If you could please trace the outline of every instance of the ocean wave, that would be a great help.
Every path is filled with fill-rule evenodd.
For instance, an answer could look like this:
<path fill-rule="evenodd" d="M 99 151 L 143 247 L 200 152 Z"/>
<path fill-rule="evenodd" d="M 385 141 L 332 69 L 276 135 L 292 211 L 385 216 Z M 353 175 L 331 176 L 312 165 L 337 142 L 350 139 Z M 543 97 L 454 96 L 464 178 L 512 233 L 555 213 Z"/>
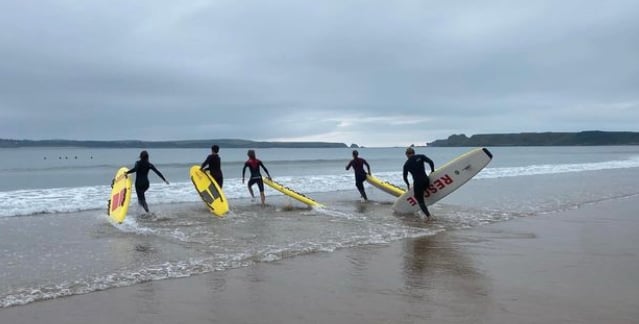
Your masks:
<path fill-rule="evenodd" d="M 53 284 L 46 284 L 35 287 L 24 287 L 11 290 L 5 295 L 0 297 L 0 307 L 4 308 L 13 306 L 22 305 L 38 301 L 74 295 L 84 294 L 113 288 L 129 286 L 139 283 L 163 279 L 187 277 L 194 274 L 214 271 L 224 269 L 224 265 L 219 266 L 212 264 L 206 260 L 188 260 L 190 261 L 169 262 L 162 264 L 151 266 L 133 271 L 125 271 L 113 273 L 106 275 Z"/>
<path fill-rule="evenodd" d="M 0 192 L 0 217 L 20 216 L 74 212 L 104 208 L 106 214 L 107 202 L 110 191 L 110 187 L 106 185 L 81 187 L 19 190 Z M 549 164 L 531 165 L 519 167 L 488 167 L 480 172 L 474 179 L 484 179 L 578 172 L 631 168 L 639 168 L 639 157 L 629 159 L 602 162 L 567 164 Z M 305 176 L 292 176 L 276 177 L 275 180 L 297 191 L 311 196 L 315 193 L 335 192 L 353 189 L 353 173 L 346 173 L 336 174 Z M 194 202 L 199 201 L 199 197 L 195 192 L 190 182 L 180 182 L 167 186 L 154 182 L 147 193 L 147 199 L 150 204 Z M 224 191 L 229 200 L 238 199 L 245 199 L 250 197 L 245 185 L 238 178 L 225 179 Z M 374 173 L 380 179 L 403 186 L 402 173 L 398 171 Z M 281 194 L 267 187 L 267 195 L 281 195 Z M 131 205 L 137 204 L 137 198 L 133 195 Z"/>
<path fill-rule="evenodd" d="M 302 255 L 325 252 L 332 252 L 338 249 L 375 244 L 386 244 L 406 238 L 414 238 L 434 235 L 442 230 L 414 229 L 408 230 L 402 230 L 371 236 L 355 236 L 343 241 L 313 242 L 297 242 L 282 247 L 268 246 L 236 253 L 218 254 L 214 257 L 202 258 L 193 258 L 186 260 L 149 265 L 136 269 L 124 269 L 105 274 L 85 277 L 79 279 L 53 283 L 45 283 L 37 286 L 17 287 L 9 290 L 0 297 L 0 309 L 45 300 L 83 294 L 115 288 L 130 286 L 145 282 L 187 277 L 195 275 L 245 267 L 257 263 L 267 263 Z"/>
<path fill-rule="evenodd" d="M 547 164 L 533 165 L 518 167 L 510 167 L 488 168 L 481 171 L 477 176 L 477 178 L 493 178 L 512 177 L 536 175 L 549 174 L 571 173 L 578 172 L 595 171 L 616 169 L 637 168 L 639 167 L 639 157 L 634 157 L 626 160 L 619 160 L 599 162 L 566 164 Z"/>

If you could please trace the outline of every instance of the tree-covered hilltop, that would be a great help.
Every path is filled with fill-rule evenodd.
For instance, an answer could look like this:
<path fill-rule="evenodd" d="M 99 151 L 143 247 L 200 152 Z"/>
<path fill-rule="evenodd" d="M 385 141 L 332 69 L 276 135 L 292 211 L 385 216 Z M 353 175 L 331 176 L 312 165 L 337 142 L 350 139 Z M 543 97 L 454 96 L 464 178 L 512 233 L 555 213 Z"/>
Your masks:
<path fill-rule="evenodd" d="M 212 144 L 216 144 L 223 148 L 344 148 L 348 147 L 345 143 L 322 142 L 262 142 L 238 139 L 222 139 L 200 140 L 164 141 L 142 141 L 134 140 L 112 141 L 87 141 L 65 140 L 24 140 L 0 139 L 0 147 L 5 148 L 32 147 L 70 147 L 105 148 L 210 148 Z"/>
<path fill-rule="evenodd" d="M 449 136 L 446 140 L 437 140 L 428 144 L 428 146 L 441 147 L 456 147 L 465 146 L 469 147 L 486 146 L 589 146 L 612 145 L 639 145 L 639 132 L 617 132 L 595 131 L 584 131 L 580 132 L 554 132 L 532 133 L 494 134 L 479 134 L 468 137 L 463 134 Z"/>

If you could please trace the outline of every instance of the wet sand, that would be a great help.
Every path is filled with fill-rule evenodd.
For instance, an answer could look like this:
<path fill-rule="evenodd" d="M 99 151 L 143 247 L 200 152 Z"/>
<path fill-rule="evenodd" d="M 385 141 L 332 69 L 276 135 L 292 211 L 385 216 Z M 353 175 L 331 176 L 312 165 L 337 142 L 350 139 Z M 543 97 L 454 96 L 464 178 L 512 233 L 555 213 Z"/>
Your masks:
<path fill-rule="evenodd" d="M 373 246 L 341 250 L 334 253 L 319 253 L 227 271 L 180 279 L 150 282 L 134 286 L 41 302 L 0 310 L 0 323 L 93 323 L 97 324 L 126 323 L 639 323 L 639 218 L 636 214 L 639 196 L 599 202 L 552 214 L 532 216 L 466 230 L 442 233 L 432 237 L 406 240 L 387 246 Z"/>

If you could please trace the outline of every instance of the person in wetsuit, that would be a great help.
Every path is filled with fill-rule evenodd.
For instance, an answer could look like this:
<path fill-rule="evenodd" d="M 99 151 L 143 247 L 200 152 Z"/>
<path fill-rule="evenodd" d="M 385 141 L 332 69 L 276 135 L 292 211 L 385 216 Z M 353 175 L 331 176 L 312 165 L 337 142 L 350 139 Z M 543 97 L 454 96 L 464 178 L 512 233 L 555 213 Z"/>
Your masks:
<path fill-rule="evenodd" d="M 271 177 L 268 171 L 262 162 L 262 161 L 256 158 L 255 150 L 248 150 L 247 154 L 249 158 L 245 163 L 242 172 L 242 184 L 245 180 L 245 172 L 248 167 L 251 175 L 247 186 L 252 198 L 255 198 L 253 190 L 251 185 L 257 184 L 260 192 L 261 203 L 263 207 L 265 205 L 265 201 L 264 186 L 261 173 L 260 172 L 260 167 L 263 168 L 266 173 L 269 180 Z"/>
<path fill-rule="evenodd" d="M 354 171 L 355 179 L 355 183 L 357 188 L 360 193 L 361 197 L 366 201 L 368 200 L 363 184 L 366 179 L 367 174 L 371 174 L 370 169 L 368 162 L 364 159 L 358 157 L 359 154 L 357 150 L 353 150 L 352 154 L 353 158 L 346 166 L 346 170 L 349 170 L 352 166 Z M 367 173 L 364 169 L 365 165 L 368 171 Z"/>
<path fill-rule="evenodd" d="M 221 189 L 223 186 L 223 176 L 221 168 L 221 160 L 218 154 L 219 150 L 219 146 L 214 144 L 211 148 L 212 154 L 208 155 L 205 161 L 201 165 L 200 171 L 201 170 L 203 171 L 208 170 Z"/>
<path fill-rule="evenodd" d="M 153 164 L 149 162 L 149 153 L 145 150 L 140 153 L 140 159 L 136 162 L 134 167 L 126 172 L 127 175 L 132 173 L 136 173 L 135 186 L 138 202 L 144 209 L 148 214 L 149 210 L 145 197 L 145 193 L 149 187 L 149 181 L 148 176 L 149 170 L 153 170 L 168 186 L 169 183 L 162 174 Z"/>
<path fill-rule="evenodd" d="M 434 162 L 426 156 L 422 154 L 415 154 L 414 148 L 410 147 L 406 149 L 406 156 L 408 160 L 405 163 L 403 167 L 403 178 L 409 189 L 410 189 L 410 184 L 406 175 L 410 172 L 413 179 L 413 186 L 414 196 L 418 203 L 421 209 L 428 219 L 430 219 L 430 214 L 424 201 L 424 193 L 427 189 L 430 183 L 428 176 L 425 170 L 424 163 L 428 163 L 432 172 L 434 172 Z"/>

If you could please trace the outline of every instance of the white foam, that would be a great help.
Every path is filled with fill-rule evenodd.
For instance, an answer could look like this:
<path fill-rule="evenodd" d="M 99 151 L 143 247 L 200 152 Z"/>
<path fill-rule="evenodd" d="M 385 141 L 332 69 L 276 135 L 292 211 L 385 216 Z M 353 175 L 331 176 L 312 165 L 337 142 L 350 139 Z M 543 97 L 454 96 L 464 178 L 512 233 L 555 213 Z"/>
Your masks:
<path fill-rule="evenodd" d="M 577 172 L 593 171 L 617 169 L 635 168 L 639 168 L 639 157 L 635 157 L 627 160 L 618 160 L 601 162 L 566 164 L 549 164 L 533 165 L 518 167 L 487 168 L 481 171 L 477 176 L 477 178 L 492 178 L 511 177 L 535 175 L 568 173 Z"/>
<path fill-rule="evenodd" d="M 308 241 L 299 241 L 277 245 L 265 245 L 257 247 L 249 247 L 245 250 L 228 253 L 217 253 L 213 256 L 202 258 L 191 258 L 187 260 L 167 262 L 155 264 L 144 264 L 137 268 L 121 269 L 112 272 L 61 282 L 36 286 L 18 287 L 8 290 L 4 295 L 0 295 L 0 308 L 26 304 L 37 301 L 86 293 L 118 287 L 130 286 L 138 283 L 173 278 L 187 277 L 192 275 L 247 266 L 256 262 L 275 262 L 286 258 L 313 253 L 324 252 L 332 252 L 338 249 L 373 244 L 387 244 L 393 241 L 411 237 L 419 237 L 433 235 L 442 230 L 402 226 L 389 228 L 382 224 L 378 225 L 373 224 L 374 227 L 362 234 L 351 235 L 324 239 L 318 242 Z M 114 225 L 124 231 L 140 234 L 164 234 L 179 239 L 183 233 L 169 230 L 165 233 L 148 229 L 142 224 L 137 222 L 132 218 L 127 218 L 123 223 Z"/>
<path fill-rule="evenodd" d="M 105 214 L 110 190 L 109 185 L 84 187 L 20 190 L 0 192 L 0 217 L 20 216 L 27 215 L 74 212 L 104 208 Z M 631 168 L 639 168 L 639 157 L 635 157 L 625 160 L 617 160 L 602 162 L 567 164 L 545 164 L 516 167 L 488 167 L 479 173 L 475 178 L 482 179 L 576 172 Z M 275 180 L 299 192 L 312 196 L 313 193 L 334 192 L 354 189 L 354 179 L 351 173 L 305 176 L 292 176 L 274 177 Z M 193 186 L 189 181 L 180 183 L 172 183 L 168 186 L 160 183 L 153 183 L 146 195 L 149 204 L 166 203 L 196 202 L 200 199 L 194 191 Z M 224 190 L 228 199 L 244 199 L 250 197 L 245 185 L 238 178 L 225 179 Z M 374 174 L 379 178 L 399 185 L 403 183 L 401 171 L 395 172 L 381 172 Z M 267 195 L 281 195 L 281 193 L 267 188 Z M 131 205 L 137 204 L 137 199 L 134 192 Z"/>

